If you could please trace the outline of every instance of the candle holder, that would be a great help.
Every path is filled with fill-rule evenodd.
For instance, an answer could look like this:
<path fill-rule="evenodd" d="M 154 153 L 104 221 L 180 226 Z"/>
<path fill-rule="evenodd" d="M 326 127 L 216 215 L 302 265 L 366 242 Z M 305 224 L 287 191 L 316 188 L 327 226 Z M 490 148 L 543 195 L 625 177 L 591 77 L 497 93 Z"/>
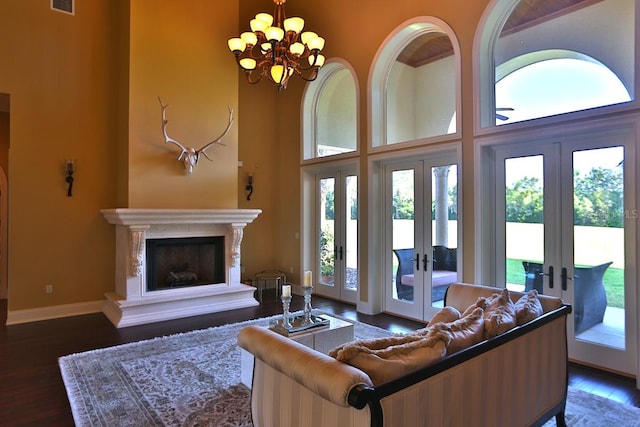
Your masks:
<path fill-rule="evenodd" d="M 311 302 L 311 297 L 313 289 L 313 286 L 304 286 L 302 287 L 304 294 L 304 318 L 303 322 L 307 325 L 312 323 L 311 316 L 312 309 Z"/>
<path fill-rule="evenodd" d="M 287 296 L 281 295 L 281 299 L 283 306 L 283 308 L 282 327 L 286 329 L 291 329 L 292 326 L 290 320 L 290 316 L 289 312 L 290 308 L 290 305 L 292 298 L 291 296 Z"/>

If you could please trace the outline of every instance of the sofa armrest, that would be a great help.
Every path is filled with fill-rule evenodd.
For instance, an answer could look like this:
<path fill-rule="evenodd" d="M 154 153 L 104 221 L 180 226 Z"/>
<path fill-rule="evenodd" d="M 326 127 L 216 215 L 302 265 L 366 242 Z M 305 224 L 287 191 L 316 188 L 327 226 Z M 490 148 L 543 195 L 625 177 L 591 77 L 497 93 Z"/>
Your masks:
<path fill-rule="evenodd" d="M 354 367 L 338 361 L 333 358 L 287 338 L 264 327 L 251 325 L 242 329 L 238 336 L 238 345 L 268 365 L 299 383 L 310 390 L 337 405 L 345 407 L 349 406 L 348 397 L 350 390 L 357 385 L 362 385 L 372 386 L 372 382 L 366 373 Z"/>

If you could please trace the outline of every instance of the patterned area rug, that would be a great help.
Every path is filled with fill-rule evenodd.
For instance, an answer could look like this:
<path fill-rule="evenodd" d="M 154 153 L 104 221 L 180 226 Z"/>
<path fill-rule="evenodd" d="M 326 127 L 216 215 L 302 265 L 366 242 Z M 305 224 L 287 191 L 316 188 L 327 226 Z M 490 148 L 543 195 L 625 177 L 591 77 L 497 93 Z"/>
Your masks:
<path fill-rule="evenodd" d="M 269 325 L 269 318 L 243 322 L 71 355 L 60 358 L 59 363 L 74 417 L 77 426 L 103 426 L 107 427 L 124 426 L 138 427 L 149 426 L 250 426 L 250 392 L 240 381 L 240 350 L 236 343 L 237 334 L 245 326 L 250 324 Z M 388 331 L 362 323 L 355 322 L 354 334 L 357 339 L 381 337 L 390 335 Z"/>
<path fill-rule="evenodd" d="M 236 337 L 241 328 L 249 324 L 268 325 L 269 319 L 265 318 L 139 342 L 62 357 L 59 362 L 75 422 L 78 427 L 91 426 L 115 427 L 120 426 L 251 426 L 250 413 L 250 391 L 240 383 L 240 351 L 236 344 Z M 570 389 L 567 410 L 568 426 L 601 426 L 605 425 L 640 426 L 640 409 L 623 405 L 582 391 Z M 350 320 L 355 323 L 354 331 L 356 339 L 389 336 L 389 331 Z M 544 426 L 555 426 L 553 420 Z"/>

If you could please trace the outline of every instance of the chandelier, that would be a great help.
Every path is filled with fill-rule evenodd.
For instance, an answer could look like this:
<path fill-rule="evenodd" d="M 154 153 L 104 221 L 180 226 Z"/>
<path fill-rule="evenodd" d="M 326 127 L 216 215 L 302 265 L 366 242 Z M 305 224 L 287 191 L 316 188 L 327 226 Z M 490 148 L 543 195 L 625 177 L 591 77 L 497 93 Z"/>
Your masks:
<path fill-rule="evenodd" d="M 239 66 L 245 73 L 249 83 L 254 84 L 266 77 L 278 86 L 279 90 L 286 88 L 289 79 L 294 73 L 307 81 L 316 80 L 319 68 L 324 64 L 325 58 L 320 53 L 324 46 L 325 40 L 314 32 L 308 31 L 302 32 L 304 25 L 304 20 L 299 17 L 286 18 L 284 6 L 286 0 L 274 0 L 275 6 L 275 11 L 273 16 L 267 13 L 259 13 L 250 22 L 251 31 L 242 33 L 239 37 L 229 39 L 228 44 L 229 48 L 233 53 Z"/>

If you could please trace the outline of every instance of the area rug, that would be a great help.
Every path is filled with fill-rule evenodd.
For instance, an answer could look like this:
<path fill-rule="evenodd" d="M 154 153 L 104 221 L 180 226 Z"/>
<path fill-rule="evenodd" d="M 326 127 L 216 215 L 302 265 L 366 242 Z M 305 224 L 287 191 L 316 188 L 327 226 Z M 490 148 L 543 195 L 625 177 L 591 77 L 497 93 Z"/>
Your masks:
<path fill-rule="evenodd" d="M 149 426 L 251 426 L 250 411 L 250 390 L 240 383 L 240 351 L 236 343 L 236 337 L 241 328 L 249 324 L 269 325 L 269 318 L 216 327 L 61 357 L 59 363 L 75 422 L 78 427 L 93 426 L 117 427 L 122 426 L 140 427 Z M 570 389 L 567 408 L 567 421 L 569 426 L 586 426 L 619 425 L 640 427 L 640 409 L 620 404 L 607 399 L 577 390 Z M 354 325 L 354 334 L 357 339 L 372 338 L 388 336 L 391 332 L 349 319 Z M 544 426 L 554 426 L 556 422 L 551 421 Z"/>

